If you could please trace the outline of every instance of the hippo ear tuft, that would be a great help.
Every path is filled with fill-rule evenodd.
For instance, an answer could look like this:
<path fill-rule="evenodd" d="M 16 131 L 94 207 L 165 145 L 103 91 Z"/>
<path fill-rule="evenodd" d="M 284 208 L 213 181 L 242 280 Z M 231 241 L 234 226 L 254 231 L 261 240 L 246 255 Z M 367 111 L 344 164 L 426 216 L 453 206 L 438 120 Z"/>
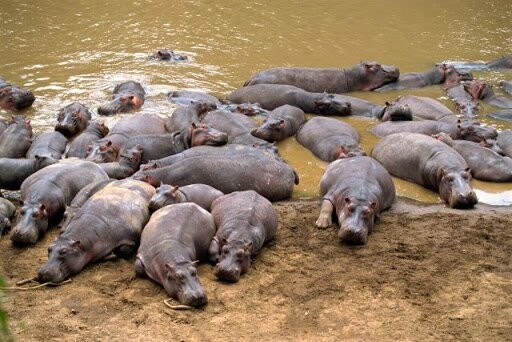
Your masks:
<path fill-rule="evenodd" d="M 75 248 L 79 248 L 81 247 L 81 243 L 80 240 L 74 240 L 71 244 L 72 247 Z"/>
<path fill-rule="evenodd" d="M 39 208 L 41 211 L 45 211 L 46 209 L 46 208 L 45 204 L 43 204 L 41 203 L 39 207 Z"/>
<path fill-rule="evenodd" d="M 370 207 L 373 209 L 376 209 L 377 205 L 377 203 L 373 201 L 373 202 L 370 203 Z"/>
<path fill-rule="evenodd" d="M 253 245 L 252 241 L 243 241 L 245 242 L 244 245 L 244 253 L 247 255 L 251 253 L 251 250 Z"/>
<path fill-rule="evenodd" d="M 179 186 L 178 185 L 174 185 L 176 186 L 173 186 L 172 192 L 177 192 L 179 190 Z"/>
<path fill-rule="evenodd" d="M 194 260 L 196 261 L 192 261 L 191 264 L 192 266 L 196 267 L 199 263 L 201 261 L 198 260 Z"/>

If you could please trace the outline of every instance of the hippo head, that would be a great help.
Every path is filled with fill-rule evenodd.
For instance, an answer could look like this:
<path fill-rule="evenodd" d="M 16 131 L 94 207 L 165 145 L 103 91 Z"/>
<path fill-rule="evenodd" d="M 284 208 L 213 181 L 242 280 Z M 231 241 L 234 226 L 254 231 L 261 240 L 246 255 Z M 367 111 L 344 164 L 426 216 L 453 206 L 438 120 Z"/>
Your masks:
<path fill-rule="evenodd" d="M 35 155 L 34 157 L 36 161 L 35 164 L 35 169 L 38 170 L 48 166 L 54 164 L 58 162 L 59 161 L 52 156 L 43 156 Z"/>
<path fill-rule="evenodd" d="M 440 170 L 438 176 L 439 180 L 439 193 L 441 198 L 452 208 L 457 208 L 461 209 L 466 208 L 471 208 L 478 202 L 477 197 L 470 185 L 471 176 L 469 168 L 462 171 L 446 171 L 443 169 Z"/>
<path fill-rule="evenodd" d="M 121 154 L 120 155 L 119 160 L 119 164 L 122 166 L 126 166 L 133 170 L 134 171 L 138 169 L 140 165 L 142 158 L 143 152 L 143 148 L 138 144 Z"/>
<path fill-rule="evenodd" d="M 157 210 L 165 206 L 178 203 L 185 202 L 185 198 L 182 192 L 180 191 L 178 186 L 174 186 L 166 184 L 161 184 L 156 190 L 155 194 L 151 197 L 149 204 L 149 208 L 152 210 Z"/>
<path fill-rule="evenodd" d="M 465 91 L 468 93 L 472 96 L 472 98 L 476 100 L 488 98 L 494 95 L 494 93 L 491 86 L 484 82 L 476 80 L 471 81 L 463 83 Z"/>
<path fill-rule="evenodd" d="M 473 141 L 479 143 L 482 141 L 490 139 L 497 139 L 498 133 L 496 129 L 492 127 L 485 126 L 481 126 L 479 122 L 466 120 L 464 121 L 459 121 L 457 127 L 459 131 L 459 138 L 463 140 Z"/>
<path fill-rule="evenodd" d="M 329 158 L 332 160 L 347 158 L 349 158 L 359 156 L 366 156 L 366 153 L 361 147 L 357 146 L 347 146 L 341 145 L 334 150 L 333 157 Z"/>
<path fill-rule="evenodd" d="M 379 108 L 377 113 L 371 113 L 381 121 L 412 121 L 413 117 L 412 112 L 410 108 L 407 104 L 400 105 L 395 102 L 386 102 L 384 108 Z"/>
<path fill-rule="evenodd" d="M 445 66 L 444 78 L 443 82 L 442 82 L 444 86 L 449 87 L 459 84 L 462 81 L 468 81 L 473 80 L 473 75 L 469 72 L 465 72 L 458 70 L 453 66 L 450 65 L 446 66 L 446 64 L 440 64 Z"/>
<path fill-rule="evenodd" d="M 319 114 L 330 115 L 335 115 L 344 116 L 349 115 L 351 110 L 351 106 L 350 102 L 339 100 L 334 94 L 330 94 L 324 93 L 322 97 L 314 101 L 315 112 Z"/>
<path fill-rule="evenodd" d="M 357 67 L 363 74 L 359 81 L 354 81 L 357 83 L 363 82 L 360 90 L 370 91 L 380 87 L 388 83 L 393 82 L 397 80 L 400 74 L 399 69 L 393 66 L 382 65 L 376 62 L 370 61 L 362 61 Z"/>
<path fill-rule="evenodd" d="M 241 275 L 247 272 L 250 266 L 252 250 L 252 241 L 242 241 L 236 240 L 228 241 L 227 239 L 223 239 L 221 243 L 219 259 L 218 263 L 215 265 L 214 274 L 221 280 L 229 282 L 238 282 Z"/>
<path fill-rule="evenodd" d="M 191 147 L 205 145 L 214 146 L 218 146 L 225 145 L 228 141 L 228 135 L 225 133 L 212 128 L 205 124 L 196 125 L 194 122 L 189 129 L 190 142 L 189 145 Z"/>
<path fill-rule="evenodd" d="M 217 109 L 217 104 L 213 102 L 204 100 L 200 101 L 192 101 L 191 105 L 195 107 L 197 107 L 196 108 L 198 115 L 200 115 L 216 109 Z"/>
<path fill-rule="evenodd" d="M 153 58 L 158 60 L 171 61 L 169 60 L 176 61 L 183 61 L 188 59 L 188 57 L 184 55 L 178 54 L 171 50 L 165 49 L 160 49 L 152 55 L 150 56 Z"/>
<path fill-rule="evenodd" d="M 57 123 L 54 130 L 61 133 L 65 136 L 69 138 L 75 136 L 84 130 L 87 126 L 91 118 L 91 114 L 89 110 L 83 105 L 77 102 L 73 102 L 60 110 L 57 114 Z"/>
<path fill-rule="evenodd" d="M 18 87 L 8 86 L 0 88 L 0 108 L 10 110 L 20 110 L 29 107 L 35 101 L 35 97 L 32 92 Z"/>
<path fill-rule="evenodd" d="M 341 241 L 352 244 L 366 244 L 370 232 L 372 231 L 375 220 L 378 216 L 379 211 L 377 202 L 371 202 L 367 200 L 362 200 L 355 198 L 345 197 L 340 200 L 340 203 L 336 203 L 336 210 L 340 227 L 338 235 Z"/>
<path fill-rule="evenodd" d="M 3 234 L 4 230 L 9 228 L 11 225 L 11 223 L 8 217 L 6 217 L 2 214 L 0 214 L 0 236 Z"/>
<path fill-rule="evenodd" d="M 11 234 L 11 239 L 14 244 L 19 246 L 32 245 L 36 243 L 40 236 L 42 236 L 46 231 L 48 227 L 48 215 L 45 204 L 39 203 L 25 203 L 22 207 L 19 214 L 20 216 L 18 221 Z"/>
<path fill-rule="evenodd" d="M 87 254 L 83 249 L 80 241 L 71 239 L 66 237 L 62 233 L 48 248 L 48 261 L 39 268 L 37 278 L 39 282 L 44 283 L 46 282 L 59 283 L 67 279 L 70 275 L 79 273 L 87 263 Z"/>
<path fill-rule="evenodd" d="M 261 114 L 262 115 L 267 115 L 268 113 L 265 109 L 261 108 L 260 104 L 258 103 L 241 103 L 243 104 L 232 105 L 227 107 L 227 109 L 231 111 L 231 112 L 238 113 L 248 116 L 252 116 Z"/>
<path fill-rule="evenodd" d="M 94 131 L 94 132 L 98 137 L 102 138 L 106 136 L 109 132 L 109 129 L 106 124 L 102 121 L 95 121 L 89 125 L 88 130 Z"/>
<path fill-rule="evenodd" d="M 91 161 L 97 163 L 104 163 L 116 161 L 118 159 L 120 147 L 116 144 L 113 144 L 110 140 L 106 140 L 108 141 L 94 143 L 88 146 L 87 151 L 87 155 L 86 160 Z"/>
<path fill-rule="evenodd" d="M 103 115 L 113 115 L 119 113 L 124 113 L 132 111 L 137 109 L 141 107 L 144 103 L 144 99 L 139 96 L 139 94 L 126 92 L 122 95 L 115 98 L 110 102 L 99 107 L 98 108 L 98 114 Z"/>
<path fill-rule="evenodd" d="M 272 142 L 278 141 L 283 139 L 283 137 L 286 137 L 286 124 L 285 120 L 281 119 L 277 119 L 269 118 L 260 126 L 251 130 L 251 134 L 256 137 L 267 141 Z"/>
<path fill-rule="evenodd" d="M 432 137 L 448 145 L 448 146 L 452 146 L 453 142 L 453 140 L 449 133 L 441 132 L 433 135 L 432 136 Z"/>
<path fill-rule="evenodd" d="M 179 261 L 165 264 L 165 277 L 162 281 L 162 284 L 168 294 L 172 297 L 177 299 L 180 303 L 191 306 L 198 307 L 205 305 L 208 301 L 207 296 L 197 276 L 197 271 L 196 266 L 199 261 Z"/>

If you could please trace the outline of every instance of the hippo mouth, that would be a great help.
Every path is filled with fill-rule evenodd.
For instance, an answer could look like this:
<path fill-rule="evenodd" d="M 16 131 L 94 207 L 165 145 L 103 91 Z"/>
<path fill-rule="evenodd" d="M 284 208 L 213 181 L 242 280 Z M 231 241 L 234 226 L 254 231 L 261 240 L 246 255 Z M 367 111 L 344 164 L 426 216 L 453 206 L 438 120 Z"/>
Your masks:
<path fill-rule="evenodd" d="M 241 271 L 239 268 L 223 269 L 225 268 L 216 267 L 214 271 L 214 275 L 219 279 L 223 281 L 231 283 L 235 283 L 239 281 L 241 273 Z"/>

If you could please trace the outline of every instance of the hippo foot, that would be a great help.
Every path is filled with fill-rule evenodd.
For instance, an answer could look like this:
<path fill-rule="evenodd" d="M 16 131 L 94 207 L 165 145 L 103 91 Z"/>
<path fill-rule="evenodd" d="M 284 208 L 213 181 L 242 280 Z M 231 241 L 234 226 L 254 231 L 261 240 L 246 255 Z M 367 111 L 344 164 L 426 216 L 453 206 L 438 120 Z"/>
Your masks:
<path fill-rule="evenodd" d="M 332 224 L 332 218 L 333 208 L 334 210 L 332 203 L 328 200 L 323 200 L 319 216 L 315 223 L 318 228 L 323 229 L 327 228 L 328 227 Z"/>
<path fill-rule="evenodd" d="M 122 258 L 127 258 L 131 256 L 136 251 L 137 247 L 135 243 L 133 242 L 128 242 L 116 248 L 113 252 L 116 255 Z"/>
<path fill-rule="evenodd" d="M 142 260 L 137 257 L 137 258 L 135 262 L 135 271 L 137 276 L 140 277 L 145 277 L 146 275 L 145 268 L 143 263 Z"/>

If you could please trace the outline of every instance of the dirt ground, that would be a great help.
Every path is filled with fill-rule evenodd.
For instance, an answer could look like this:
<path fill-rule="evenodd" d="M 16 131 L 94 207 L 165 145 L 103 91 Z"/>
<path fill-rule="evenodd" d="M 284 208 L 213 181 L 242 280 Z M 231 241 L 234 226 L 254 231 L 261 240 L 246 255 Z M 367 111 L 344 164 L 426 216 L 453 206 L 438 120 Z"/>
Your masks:
<path fill-rule="evenodd" d="M 204 308 L 191 311 L 174 311 L 162 304 L 167 297 L 162 287 L 146 279 L 137 278 L 133 270 L 134 258 L 108 261 L 90 266 L 64 286 L 26 291 L 9 292 L 4 306 L 9 315 L 11 330 L 18 341 L 127 341 L 161 341 L 169 339 L 176 341 L 220 341 L 247 340 L 272 341 L 406 340 L 413 341 L 436 340 L 511 340 L 512 333 L 512 208 L 480 206 L 472 210 L 450 210 L 441 205 L 423 205 L 400 198 L 391 210 L 383 214 L 365 247 L 348 246 L 338 243 L 335 226 L 319 231 L 314 225 L 319 209 L 319 199 L 289 201 L 274 203 L 280 219 L 278 236 L 274 245 L 265 248 L 255 260 L 249 272 L 236 284 L 221 283 L 214 278 L 211 265 L 203 264 L 199 267 L 199 275 L 209 297 L 209 304 Z M 33 248 L 15 249 L 5 236 L 0 241 L 0 271 L 10 286 L 18 281 L 34 276 L 37 269 L 47 259 L 46 249 L 57 233 L 53 230 Z"/>

